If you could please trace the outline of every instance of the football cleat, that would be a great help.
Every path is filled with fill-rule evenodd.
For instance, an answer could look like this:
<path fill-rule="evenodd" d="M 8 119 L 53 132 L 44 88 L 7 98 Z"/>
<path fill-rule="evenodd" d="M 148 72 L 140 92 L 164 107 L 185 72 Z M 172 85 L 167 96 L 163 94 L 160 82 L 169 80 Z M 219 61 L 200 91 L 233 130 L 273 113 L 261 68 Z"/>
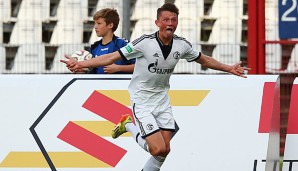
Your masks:
<path fill-rule="evenodd" d="M 112 131 L 112 138 L 116 139 L 117 138 L 121 135 L 127 132 L 127 131 L 125 127 L 126 124 L 128 123 L 132 123 L 132 119 L 130 115 L 128 114 L 124 114 L 126 115 L 122 115 L 122 116 L 119 123 L 116 125 L 115 126 L 113 130 Z"/>

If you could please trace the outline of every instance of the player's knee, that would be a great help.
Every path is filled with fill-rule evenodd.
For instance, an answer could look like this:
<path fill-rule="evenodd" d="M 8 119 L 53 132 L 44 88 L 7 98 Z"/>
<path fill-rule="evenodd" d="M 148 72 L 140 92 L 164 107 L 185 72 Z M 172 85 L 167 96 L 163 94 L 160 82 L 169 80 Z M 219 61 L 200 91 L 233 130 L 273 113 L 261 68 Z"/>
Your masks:
<path fill-rule="evenodd" d="M 170 148 L 168 147 L 157 147 L 150 149 L 150 154 L 154 156 L 164 156 L 164 157 L 168 155 L 170 151 Z"/>

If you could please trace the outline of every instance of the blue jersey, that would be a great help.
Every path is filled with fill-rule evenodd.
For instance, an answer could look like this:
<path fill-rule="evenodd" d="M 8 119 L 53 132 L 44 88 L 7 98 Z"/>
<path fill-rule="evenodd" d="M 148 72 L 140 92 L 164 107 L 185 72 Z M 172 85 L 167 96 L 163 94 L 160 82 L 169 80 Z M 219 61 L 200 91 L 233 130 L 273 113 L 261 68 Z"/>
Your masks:
<path fill-rule="evenodd" d="M 109 43 L 105 45 L 102 44 L 102 40 L 98 41 L 91 45 L 90 51 L 93 57 L 93 58 L 98 57 L 99 57 L 102 55 L 114 52 L 119 50 L 120 48 L 125 46 L 128 42 L 127 40 L 120 38 L 114 35 L 112 41 Z M 123 58 L 122 59 L 116 62 L 115 63 L 115 64 L 120 65 L 128 65 L 133 64 L 135 63 L 135 59 L 131 60 L 127 60 Z M 106 74 L 105 73 L 103 69 L 105 67 L 96 67 L 98 68 L 94 68 L 90 73 L 102 74 Z M 114 74 L 127 74 L 129 73 L 123 72 L 117 72 Z"/>

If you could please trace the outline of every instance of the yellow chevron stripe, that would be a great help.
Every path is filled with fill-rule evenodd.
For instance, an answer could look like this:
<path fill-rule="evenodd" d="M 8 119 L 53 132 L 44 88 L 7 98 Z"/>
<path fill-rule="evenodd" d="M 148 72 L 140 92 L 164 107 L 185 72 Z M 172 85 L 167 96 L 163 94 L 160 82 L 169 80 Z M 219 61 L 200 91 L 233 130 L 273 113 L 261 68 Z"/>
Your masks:
<path fill-rule="evenodd" d="M 114 127 L 114 124 L 108 121 L 73 121 L 73 122 L 82 127 L 93 133 L 102 137 L 111 137 L 111 131 Z M 132 135 L 130 133 L 126 133 L 120 136 L 123 137 L 128 137 Z"/>
<path fill-rule="evenodd" d="M 111 168 L 111 166 L 83 152 L 50 152 L 48 153 L 52 161 L 55 165 L 55 167 L 60 168 Z M 21 168 L 49 168 L 49 166 L 41 152 L 10 152 L 0 165 L 0 167 Z"/>
<path fill-rule="evenodd" d="M 211 91 L 209 90 L 171 90 L 170 89 L 169 94 L 171 101 L 171 105 L 174 106 L 198 106 L 208 94 Z M 129 94 L 127 90 L 96 90 L 99 92 L 113 99 L 126 106 L 130 106 L 130 98 Z"/>

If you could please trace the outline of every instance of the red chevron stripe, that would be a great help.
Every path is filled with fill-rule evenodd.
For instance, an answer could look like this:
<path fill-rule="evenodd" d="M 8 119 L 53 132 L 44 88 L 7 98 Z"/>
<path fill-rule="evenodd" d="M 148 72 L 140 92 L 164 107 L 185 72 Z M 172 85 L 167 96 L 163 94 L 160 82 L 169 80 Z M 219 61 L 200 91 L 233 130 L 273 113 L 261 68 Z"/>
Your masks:
<path fill-rule="evenodd" d="M 115 167 L 122 158 L 126 153 L 127 151 L 116 145 L 106 140 L 87 130 L 79 126 L 72 122 L 69 122 L 66 126 L 58 136 L 58 138 L 72 145 L 77 148 L 94 157 L 114 167 Z"/>
<path fill-rule="evenodd" d="M 291 97 L 289 113 L 288 124 L 287 133 L 290 134 L 298 134 L 298 104 L 297 106 L 298 98 L 298 84 L 293 84 L 292 88 Z"/>
<path fill-rule="evenodd" d="M 123 114 L 130 114 L 132 117 L 132 114 L 131 109 L 112 99 L 102 94 L 97 91 L 94 91 L 91 95 L 86 101 L 83 105 L 83 107 L 92 112 L 116 124 L 118 123 L 120 119 Z"/>
<path fill-rule="evenodd" d="M 270 131 L 271 118 L 273 107 L 274 94 L 275 82 L 265 82 L 263 89 L 263 93 L 261 109 L 259 125 L 259 133 L 269 133 Z"/>

